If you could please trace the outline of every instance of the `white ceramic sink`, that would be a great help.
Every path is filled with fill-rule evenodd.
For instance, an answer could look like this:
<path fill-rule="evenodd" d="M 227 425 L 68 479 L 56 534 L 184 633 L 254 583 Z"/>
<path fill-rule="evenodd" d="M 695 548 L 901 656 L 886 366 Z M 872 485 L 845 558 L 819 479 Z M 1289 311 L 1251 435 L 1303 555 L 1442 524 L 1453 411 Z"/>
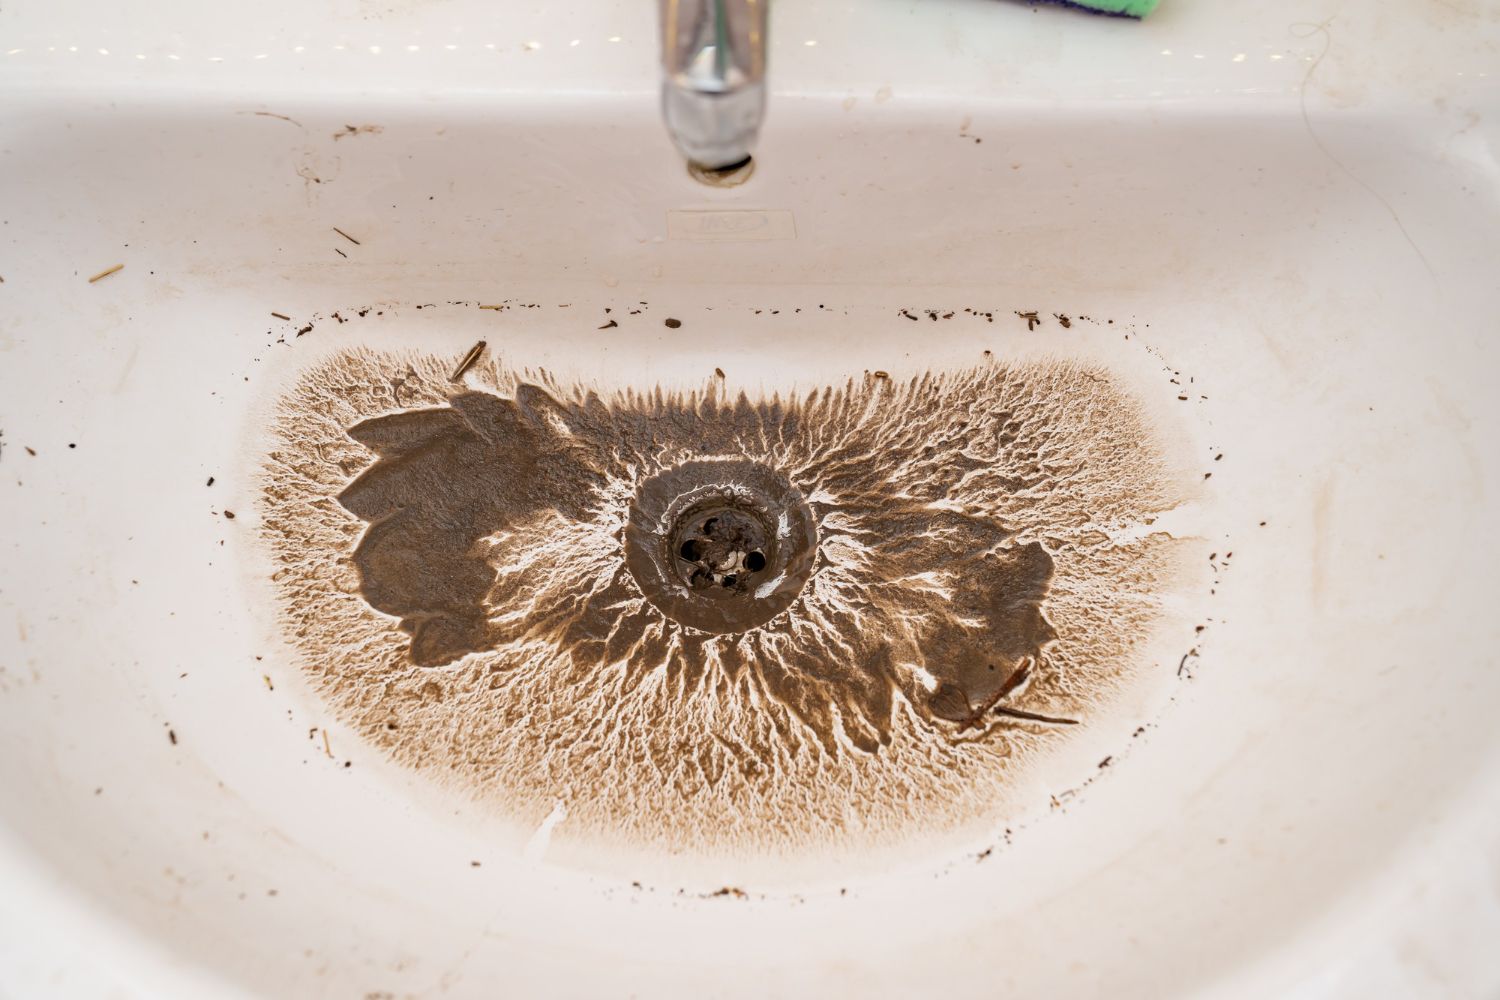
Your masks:
<path fill-rule="evenodd" d="M 752 178 L 730 189 L 689 178 L 656 118 L 652 11 L 622 2 L 515 12 L 472 1 L 104 5 L 16 1 L 0 14 L 0 992 L 14 996 L 1496 996 L 1500 975 L 1487 950 L 1500 933 L 1500 672 L 1496 672 L 1496 316 L 1500 314 L 1500 10 L 1479 0 L 1164 3 L 1145 24 L 1004 3 L 784 4 L 773 13 L 772 104 Z M 699 453 L 780 464 L 818 514 L 819 568 L 792 610 L 803 677 L 764 685 L 787 744 L 721 752 L 779 776 L 681 783 L 680 761 L 715 754 L 752 698 L 729 683 L 683 695 L 641 651 L 598 661 L 658 693 L 551 697 L 552 661 L 511 659 L 493 630 L 513 606 L 562 608 L 616 562 L 633 481 Z M 529 411 L 554 455 L 592 454 L 655 403 L 617 393 L 709 393 L 729 404 L 672 430 L 658 411 L 636 460 L 574 465 L 529 513 L 474 529 L 492 552 L 486 639 L 413 665 L 391 606 L 361 592 L 355 550 L 369 522 L 337 497 L 376 457 L 346 433 L 359 421 L 476 394 L 504 407 L 522 381 L 548 386 Z M 1076 727 L 994 715 L 971 731 L 934 716 L 953 635 L 1012 635 L 1025 609 L 977 625 L 960 584 L 909 539 L 957 539 L 981 521 L 1003 560 L 1045 550 L 1054 575 L 1039 607 L 1055 630 L 1015 706 L 1076 715 Z M 892 665 L 894 709 L 840 687 L 922 602 L 928 672 Z M 890 483 L 837 516 L 815 470 L 823 433 Z M 1040 488 L 997 475 L 995 413 L 1014 404 L 1022 432 L 1041 434 Z M 809 412 L 796 427 L 731 409 L 848 385 L 845 410 Z M 902 579 L 886 598 L 860 598 L 873 572 Z M 614 400 L 609 418 L 586 418 L 589 389 Z M 842 652 L 805 653 L 812 635 L 843 637 Z M 858 605 L 859 629 L 813 620 Z M 447 377 L 479 340 L 485 351 L 455 382 Z M 969 471 L 921 464 L 928 445 Z"/>

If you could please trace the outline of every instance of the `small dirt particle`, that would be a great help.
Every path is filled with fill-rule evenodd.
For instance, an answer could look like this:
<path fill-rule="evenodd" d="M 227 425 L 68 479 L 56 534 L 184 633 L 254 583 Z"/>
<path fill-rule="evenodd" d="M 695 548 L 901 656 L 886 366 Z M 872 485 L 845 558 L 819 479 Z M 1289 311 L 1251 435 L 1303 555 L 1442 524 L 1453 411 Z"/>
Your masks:
<path fill-rule="evenodd" d="M 747 898 L 747 894 L 741 889 L 737 887 L 725 886 L 714 892 L 709 894 L 709 898 L 728 897 L 740 898 L 741 899 Z"/>
<path fill-rule="evenodd" d="M 664 321 L 664 325 L 670 329 L 679 329 L 682 325 L 681 321 L 675 318 L 668 317 Z"/>

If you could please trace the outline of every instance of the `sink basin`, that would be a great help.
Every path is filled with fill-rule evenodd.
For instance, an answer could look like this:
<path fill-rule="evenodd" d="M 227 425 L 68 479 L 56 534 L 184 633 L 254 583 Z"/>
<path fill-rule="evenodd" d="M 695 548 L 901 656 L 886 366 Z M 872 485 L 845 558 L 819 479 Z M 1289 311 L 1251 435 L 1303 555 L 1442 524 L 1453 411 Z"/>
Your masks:
<path fill-rule="evenodd" d="M 689 175 L 658 122 L 651 23 L 631 4 L 509 13 L 469 0 L 214 8 L 174 1 L 140 13 L 20 3 L 0 11 L 0 606 L 0 989 L 23 996 L 921 995 L 1493 996 L 1500 788 L 1493 574 L 1500 167 L 1496 165 L 1500 16 L 1480 3 L 1170 3 L 1144 24 L 1014 4 L 810 5 L 775 12 L 771 110 L 749 179 L 716 187 Z"/>

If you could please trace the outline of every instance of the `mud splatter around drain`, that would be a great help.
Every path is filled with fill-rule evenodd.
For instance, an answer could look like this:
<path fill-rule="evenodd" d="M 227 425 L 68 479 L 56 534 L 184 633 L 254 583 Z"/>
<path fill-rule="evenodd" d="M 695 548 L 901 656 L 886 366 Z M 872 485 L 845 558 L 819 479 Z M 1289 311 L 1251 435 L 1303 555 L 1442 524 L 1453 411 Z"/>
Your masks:
<path fill-rule="evenodd" d="M 529 822 L 565 804 L 569 835 L 678 851 L 789 851 L 805 845 L 876 845 L 967 823 L 996 809 L 1025 763 L 1082 727 L 1147 666 L 1141 655 L 1170 608 L 1190 545 L 1147 526 L 1185 500 L 1136 405 L 1104 369 L 1068 364 L 993 365 L 910 380 L 862 379 L 792 397 L 726 397 L 715 379 L 702 391 L 592 391 L 490 364 L 470 370 L 470 388 L 450 382 L 451 359 L 346 351 L 308 371 L 281 401 L 262 491 L 263 537 L 271 548 L 282 621 L 322 692 L 343 718 L 396 759 Z"/>

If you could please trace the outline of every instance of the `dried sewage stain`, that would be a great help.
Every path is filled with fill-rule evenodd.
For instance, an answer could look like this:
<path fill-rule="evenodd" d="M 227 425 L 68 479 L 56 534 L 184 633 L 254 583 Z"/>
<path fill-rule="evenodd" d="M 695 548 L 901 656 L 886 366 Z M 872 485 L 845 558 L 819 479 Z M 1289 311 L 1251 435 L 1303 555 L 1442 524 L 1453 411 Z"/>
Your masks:
<path fill-rule="evenodd" d="M 1134 401 L 1103 368 L 1064 363 L 993 365 L 899 382 L 871 378 L 788 398 L 726 398 L 717 390 L 603 394 L 488 365 L 468 373 L 478 390 L 448 381 L 451 359 L 348 350 L 307 371 L 280 401 L 262 492 L 263 536 L 271 548 L 282 621 L 328 703 L 389 756 L 533 823 L 561 801 L 569 836 L 671 851 L 791 851 L 808 846 L 889 844 L 994 813 L 1023 764 L 1085 724 L 1150 666 L 1142 655 L 1181 588 L 1192 542 L 1147 527 L 1188 498 Z"/>

